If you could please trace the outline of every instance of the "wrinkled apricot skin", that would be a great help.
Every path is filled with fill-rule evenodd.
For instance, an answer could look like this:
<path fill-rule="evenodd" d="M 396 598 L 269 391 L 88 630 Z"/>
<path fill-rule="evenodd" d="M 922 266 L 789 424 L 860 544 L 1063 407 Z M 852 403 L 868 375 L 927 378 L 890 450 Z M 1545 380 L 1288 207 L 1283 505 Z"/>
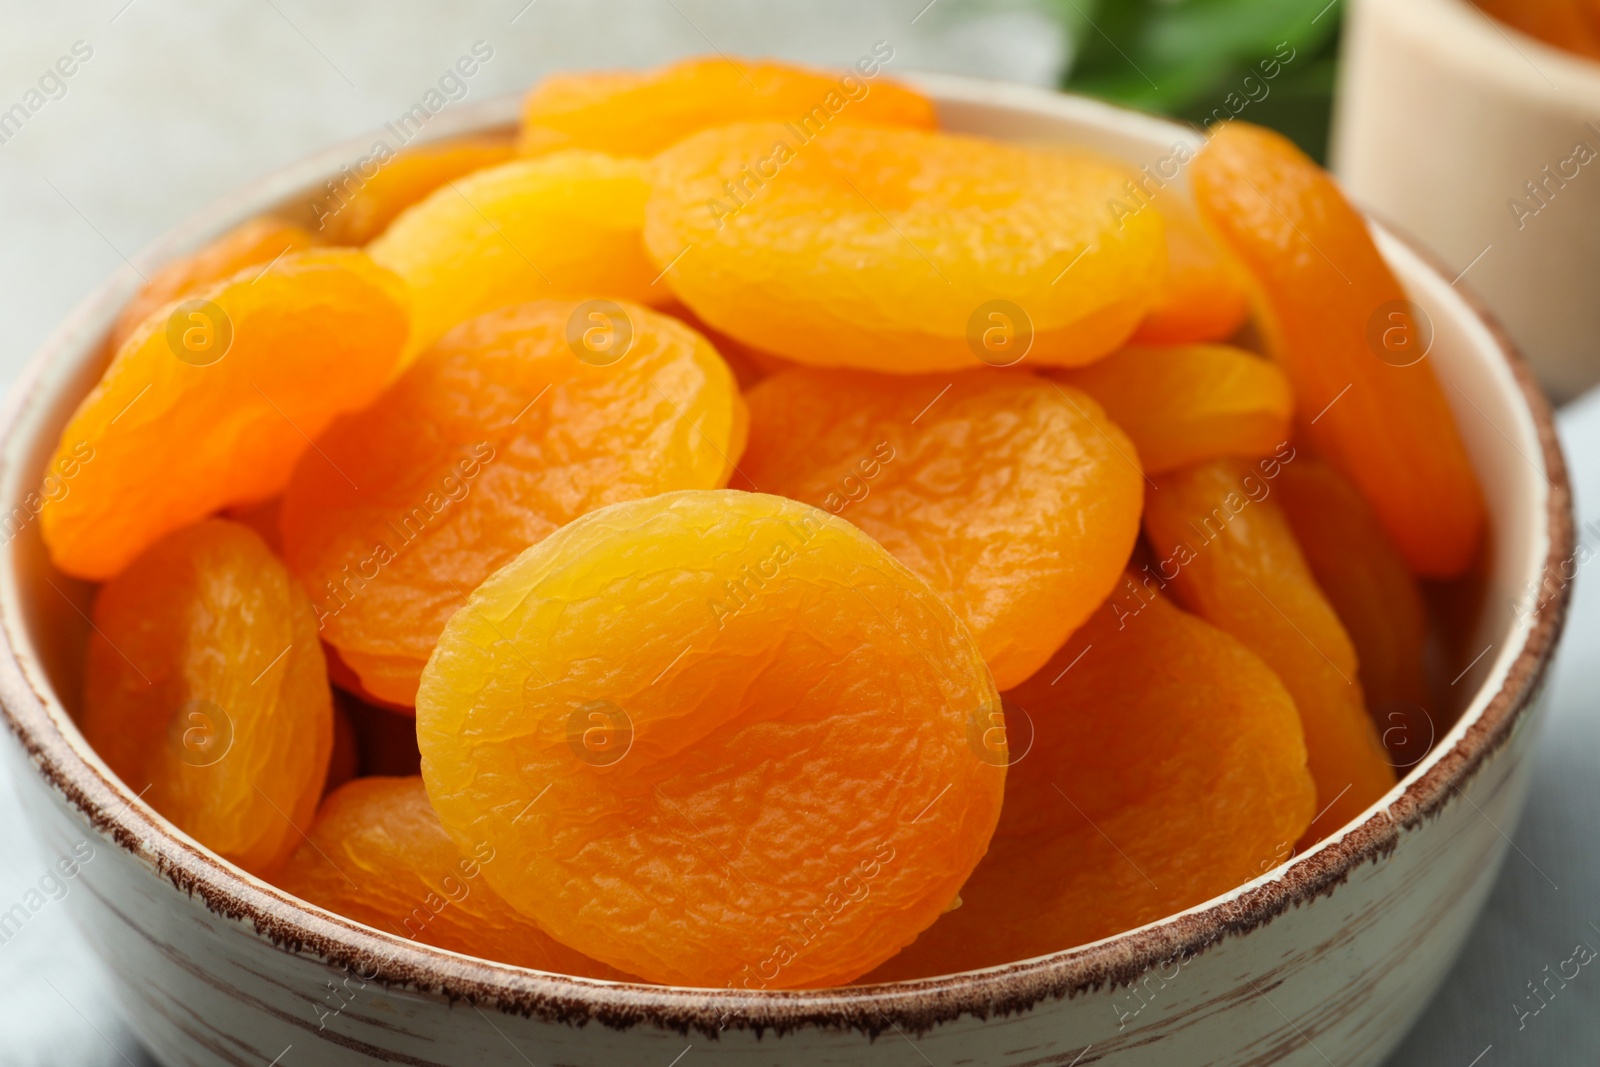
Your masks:
<path fill-rule="evenodd" d="M 665 286 L 653 283 L 660 270 L 647 259 L 639 237 L 648 190 L 642 162 L 575 151 L 493 167 L 450 182 L 402 214 L 367 248 L 375 261 L 402 276 L 412 292 L 413 330 L 407 358 L 413 358 L 457 324 L 492 310 L 533 300 L 596 294 L 648 304 L 664 304 L 671 296 Z"/>
<path fill-rule="evenodd" d="M 1242 269 L 1227 256 L 1205 230 L 1190 206 L 1163 204 L 1162 215 L 1166 231 L 1168 268 L 1160 299 L 1134 332 L 1131 342 L 1142 345 L 1177 345 L 1224 341 L 1236 335 L 1249 316 L 1250 295 Z"/>
<path fill-rule="evenodd" d="M 1012 753 L 1003 815 L 988 853 L 961 891 L 962 904 L 865 981 L 891 981 L 940 975 L 1028 959 L 1107 937 L 1204 902 L 1285 862 L 1314 813 L 1315 787 L 1306 767 L 1306 749 L 1293 700 L 1271 670 L 1237 640 L 1152 593 L 1119 612 L 1102 605 L 1038 674 L 1006 695 L 1005 729 Z"/>
<path fill-rule="evenodd" d="M 744 444 L 746 410 L 730 371 L 704 339 L 677 321 L 630 303 L 595 312 L 590 301 L 550 300 L 501 309 L 463 324 L 414 364 L 370 408 L 336 422 L 297 468 L 285 496 L 281 521 L 287 562 L 314 597 L 326 638 L 374 697 L 399 704 L 413 704 L 418 678 L 447 619 L 489 574 L 568 521 L 604 505 L 675 489 L 708 489 L 723 486 Z"/>
<path fill-rule="evenodd" d="M 317 243 L 317 238 L 301 227 L 269 216 L 249 220 L 193 253 L 170 263 L 155 272 L 123 309 L 111 331 L 109 346 L 113 353 L 152 314 L 197 291 L 222 281 L 251 266 L 267 264 L 281 255 L 305 250 Z"/>
<path fill-rule="evenodd" d="M 349 180 L 335 189 L 327 206 L 317 205 L 318 233 L 332 244 L 363 245 L 380 235 L 400 213 L 447 183 L 476 171 L 503 164 L 514 158 L 514 146 L 503 140 L 473 138 L 420 147 L 403 152 L 380 166 L 370 178 L 362 178 L 359 186 L 348 192 Z"/>
<path fill-rule="evenodd" d="M 564 944 L 650 981 L 757 989 L 839 985 L 883 962 L 945 911 L 981 856 L 998 818 L 1005 773 L 968 743 L 969 730 L 999 699 L 977 646 L 961 622 L 925 585 L 855 526 L 806 505 L 772 496 L 726 490 L 671 493 L 601 509 L 566 525 L 489 578 L 450 621 L 424 674 L 416 710 L 428 797 L 458 846 L 488 841 L 499 857 L 483 870 L 492 887 Z"/>
<path fill-rule="evenodd" d="M 296 460 L 335 415 L 364 406 L 377 396 L 396 365 L 409 328 L 401 281 L 357 251 L 329 249 L 286 255 L 262 274 L 249 270 L 193 296 L 211 303 L 183 320 L 148 320 L 125 343 L 63 431 L 51 471 L 89 451 L 70 484 L 70 491 L 40 513 L 41 531 L 56 567 L 77 577 L 99 580 L 111 577 L 158 538 L 228 506 L 266 500 L 282 489 Z M 219 358 L 209 346 L 221 347 L 229 323 L 232 343 Z M 202 348 L 198 354 L 184 349 L 192 337 Z"/>
<path fill-rule="evenodd" d="M 840 122 L 933 129 L 937 123 L 933 101 L 907 87 L 885 79 L 874 80 L 771 62 L 735 63 L 719 58 L 696 58 L 646 72 L 616 71 L 555 74 L 529 92 L 524 104 L 521 150 L 530 155 L 572 148 L 597 150 L 617 156 L 649 157 L 699 130 L 741 121 L 789 121 L 812 131 Z"/>
<path fill-rule="evenodd" d="M 1031 375 L 979 371 L 947 375 L 901 376 L 803 368 L 771 376 L 750 392 L 751 440 L 738 470 L 756 489 L 788 496 L 839 515 L 867 532 L 941 596 L 971 629 L 1001 689 L 1019 683 L 1039 668 L 1115 585 L 1138 536 L 1144 486 L 1132 444 L 1088 396 Z"/>
<path fill-rule="evenodd" d="M 315 811 L 329 765 L 334 729 L 330 695 L 312 611 L 304 593 L 255 534 L 237 523 L 209 520 L 163 538 L 100 590 L 95 600 L 80 726 L 86 739 L 120 778 L 167 818 L 197 841 L 254 874 L 268 874 L 291 854 Z"/>
<path fill-rule="evenodd" d="M 1271 496 L 1273 473 L 1297 461 L 1293 454 L 1253 465 L 1231 459 L 1183 469 L 1162 477 L 1146 499 L 1145 524 L 1153 549 L 1162 561 L 1159 574 L 1172 576 L 1170 590 L 1185 607 L 1243 642 L 1277 674 L 1293 698 L 1301 718 L 1321 812 L 1301 841 L 1306 847 L 1350 822 L 1392 787 L 1395 774 L 1364 705 L 1355 650 L 1336 613 L 1314 580 L 1283 513 Z"/>
<path fill-rule="evenodd" d="M 460 851 L 441 826 L 418 777 L 370 777 L 353 781 L 329 795 L 322 803 L 313 826 L 275 881 L 281 888 L 313 904 L 384 932 L 467 955 L 555 973 L 616 980 L 628 977 L 561 945 L 498 896 L 481 875 L 498 857 L 487 843 L 467 852 Z"/>
<path fill-rule="evenodd" d="M 1348 204 L 1331 178 L 1280 134 L 1234 121 L 1217 133 L 1193 163 L 1193 181 L 1202 218 L 1252 274 L 1261 291 L 1258 317 L 1269 346 L 1294 385 L 1304 438 L 1360 490 L 1415 573 L 1440 579 L 1460 575 L 1470 564 L 1483 538 L 1486 505 L 1442 388 L 1422 350 L 1423 336 L 1403 302 L 1406 295 L 1376 248 L 1363 218 Z"/>
<path fill-rule="evenodd" d="M 1278 486 L 1280 503 L 1315 578 L 1336 611 L 1357 652 L 1365 700 L 1381 731 L 1392 724 L 1388 716 L 1407 705 L 1426 708 L 1431 704 L 1425 673 L 1425 650 L 1428 640 L 1428 615 L 1419 587 L 1363 497 L 1336 470 L 1318 459 L 1304 457 L 1285 467 Z"/>
<path fill-rule="evenodd" d="M 973 369 L 984 364 L 1081 365 L 1113 351 L 1128 337 L 1156 297 L 1166 261 L 1161 219 L 1151 210 L 1115 222 L 1105 205 L 1127 181 L 1123 168 L 1087 154 L 1036 150 L 953 134 L 879 127 L 834 126 L 804 141 L 791 127 L 768 122 L 705 130 L 657 156 L 644 230 L 645 244 L 675 295 L 710 326 L 744 343 L 800 363 L 904 373 Z"/>
<path fill-rule="evenodd" d="M 1132 346 L 1088 367 L 1048 372 L 1048 376 L 1082 390 L 1101 404 L 1109 415 L 1132 439 L 1146 473 L 1155 474 L 1223 457 L 1257 458 L 1268 455 L 1289 439 L 1294 400 L 1288 380 L 1277 366 L 1246 351 L 1222 345 L 1195 345 L 1154 347 Z"/>

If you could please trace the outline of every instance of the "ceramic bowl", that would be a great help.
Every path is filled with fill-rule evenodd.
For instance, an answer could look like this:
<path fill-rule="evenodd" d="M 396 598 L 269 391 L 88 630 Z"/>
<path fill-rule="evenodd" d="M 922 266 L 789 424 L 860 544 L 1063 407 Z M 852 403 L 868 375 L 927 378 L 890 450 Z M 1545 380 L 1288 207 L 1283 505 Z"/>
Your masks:
<path fill-rule="evenodd" d="M 1435 327 L 1433 355 L 1492 507 L 1487 605 L 1469 638 L 1485 650 L 1451 687 L 1459 707 L 1439 714 L 1433 747 L 1390 793 L 1336 837 L 1253 882 L 1190 910 L 1096 943 L 986 971 L 895 985 L 765 993 L 621 985 L 542 974 L 432 949 L 313 908 L 223 862 L 167 822 L 106 769 L 72 723 L 90 591 L 49 568 L 28 501 L 65 419 L 103 367 L 102 337 L 132 284 L 117 280 L 88 298 L 38 354 L 9 400 L 0 441 L 0 500 L 15 508 L 0 566 L 0 691 L 28 816 L 51 853 L 91 852 L 66 903 L 114 978 L 131 1023 L 158 1059 L 170 1064 L 431 1064 L 742 1065 L 1297 1063 L 1377 1064 L 1419 1013 L 1467 934 L 1494 880 L 1525 792 L 1539 695 L 1566 609 L 1565 585 L 1554 582 L 1531 604 L 1516 599 L 1573 553 L 1569 491 L 1549 412 L 1523 363 L 1463 294 L 1423 256 L 1380 228 L 1379 246 Z M 1052 92 L 948 78 L 925 78 L 947 127 L 1014 140 L 1078 142 L 1153 168 L 1198 146 L 1193 130 Z M 370 138 L 287 169 L 209 209 L 158 244 L 145 261 L 158 264 L 260 211 L 307 212 L 324 178 L 372 149 Z M 514 100 L 462 107 L 436 121 L 436 136 L 504 127 L 515 117 Z"/>
<path fill-rule="evenodd" d="M 1332 151 L 1334 168 L 1356 197 L 1375 212 L 1417 236 L 1474 286 L 1529 358 L 1547 390 L 1562 401 L 1600 383 L 1600 302 L 1594 299 L 1594 279 L 1600 272 L 1600 144 L 1600 62 L 1553 47 L 1492 20 L 1467 0 L 1353 0 L 1349 7 Z"/>

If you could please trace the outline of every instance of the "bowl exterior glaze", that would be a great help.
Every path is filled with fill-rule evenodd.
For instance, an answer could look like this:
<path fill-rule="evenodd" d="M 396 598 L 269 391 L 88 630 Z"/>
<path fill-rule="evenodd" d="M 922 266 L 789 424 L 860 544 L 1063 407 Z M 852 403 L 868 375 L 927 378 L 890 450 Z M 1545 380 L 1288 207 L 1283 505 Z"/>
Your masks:
<path fill-rule="evenodd" d="M 0 558 L 0 693 L 27 814 L 51 855 L 93 848 L 67 906 L 113 974 L 131 1022 L 157 1058 L 169 1064 L 359 1063 L 601 1065 L 716 1061 L 736 1065 L 1105 1064 L 1379 1064 L 1439 984 L 1490 891 L 1524 798 L 1544 676 L 1565 612 L 1565 586 L 1528 600 L 1526 592 L 1574 551 L 1569 492 L 1548 409 L 1510 346 L 1443 275 L 1402 241 L 1378 229 L 1381 248 L 1435 326 L 1434 357 L 1492 505 L 1486 603 L 1474 640 L 1487 650 L 1459 681 L 1461 708 L 1439 712 L 1437 745 L 1388 796 L 1340 836 L 1220 899 L 1097 944 L 981 973 L 897 985 L 769 994 L 627 986 L 550 976 L 443 953 L 311 908 L 211 856 L 155 813 L 105 768 L 70 723 L 89 590 L 49 570 L 33 523 L 23 525 Z M 1156 172 L 1174 193 L 1200 137 L 1182 127 L 1059 94 L 957 79 L 923 78 L 949 127 L 1008 139 L 1082 142 Z M 38 355 L 11 397 L 0 445 L 0 499 L 10 505 L 30 492 L 67 416 L 103 366 L 102 335 L 134 284 L 129 273 L 90 297 Z M 305 212 L 322 178 L 370 150 L 370 139 L 287 169 L 206 212 L 153 248 L 149 263 L 173 257 L 251 214 Z M 516 113 L 514 100 L 463 107 L 437 135 L 501 127 Z"/>

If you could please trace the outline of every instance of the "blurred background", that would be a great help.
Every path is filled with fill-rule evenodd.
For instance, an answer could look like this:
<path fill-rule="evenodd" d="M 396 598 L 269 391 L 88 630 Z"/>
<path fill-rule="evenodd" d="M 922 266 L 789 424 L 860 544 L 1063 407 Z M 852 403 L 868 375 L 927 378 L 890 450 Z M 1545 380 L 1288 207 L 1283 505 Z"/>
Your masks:
<path fill-rule="evenodd" d="M 1281 129 L 1320 161 L 1331 157 L 1357 198 L 1418 235 L 1494 304 L 1561 400 L 1577 396 L 1600 372 L 1600 357 L 1592 357 L 1600 248 L 1600 176 L 1542 183 L 1543 168 L 1572 160 L 1575 141 L 1599 144 L 1600 88 L 1600 25 L 1590 5 L 1548 0 L 1483 0 L 1492 13 L 1450 0 L 1288 0 L 480 0 L 318 3 L 311 0 L 61 0 L 47 4 L 0 0 L 0 384 L 7 384 L 76 302 L 184 216 L 269 170 L 377 127 L 413 103 L 477 40 L 494 51 L 467 89 L 473 100 L 519 90 L 557 68 L 645 66 L 713 50 L 842 66 L 883 40 L 895 49 L 889 72 L 941 71 L 1068 88 L 1201 125 L 1232 115 Z M 1600 823 L 1600 734 L 1592 724 L 1594 613 L 1584 580 L 1560 668 L 1529 812 L 1513 835 L 1517 844 L 1485 918 L 1441 994 L 1393 1063 L 1460 1067 L 1600 1061 L 1600 977 L 1571 982 L 1535 1019 L 1518 1013 L 1528 983 L 1582 940 L 1600 946 L 1600 880 L 1593 828 Z M 146 1064 L 64 909 L 50 905 L 19 931 L 0 931 L 0 1065 Z M 30 891 L 53 857 L 41 856 L 14 815 L 10 783 L 0 780 L 0 911 Z M 1600 404 L 1579 401 L 1562 415 L 1583 520 L 1600 516 Z M 1496 63 L 1506 66 L 1509 92 L 1478 102 L 1469 90 L 1492 82 Z"/>

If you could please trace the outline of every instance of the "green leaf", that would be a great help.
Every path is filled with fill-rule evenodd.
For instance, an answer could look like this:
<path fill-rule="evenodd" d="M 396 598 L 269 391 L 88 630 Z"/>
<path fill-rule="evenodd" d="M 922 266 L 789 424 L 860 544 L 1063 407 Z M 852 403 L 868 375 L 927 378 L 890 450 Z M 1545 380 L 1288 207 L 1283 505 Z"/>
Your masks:
<path fill-rule="evenodd" d="M 1048 0 L 1075 49 L 1065 88 L 1130 106 L 1203 124 L 1232 114 L 1283 131 L 1319 160 L 1325 155 L 1342 4 L 1323 0 Z"/>

